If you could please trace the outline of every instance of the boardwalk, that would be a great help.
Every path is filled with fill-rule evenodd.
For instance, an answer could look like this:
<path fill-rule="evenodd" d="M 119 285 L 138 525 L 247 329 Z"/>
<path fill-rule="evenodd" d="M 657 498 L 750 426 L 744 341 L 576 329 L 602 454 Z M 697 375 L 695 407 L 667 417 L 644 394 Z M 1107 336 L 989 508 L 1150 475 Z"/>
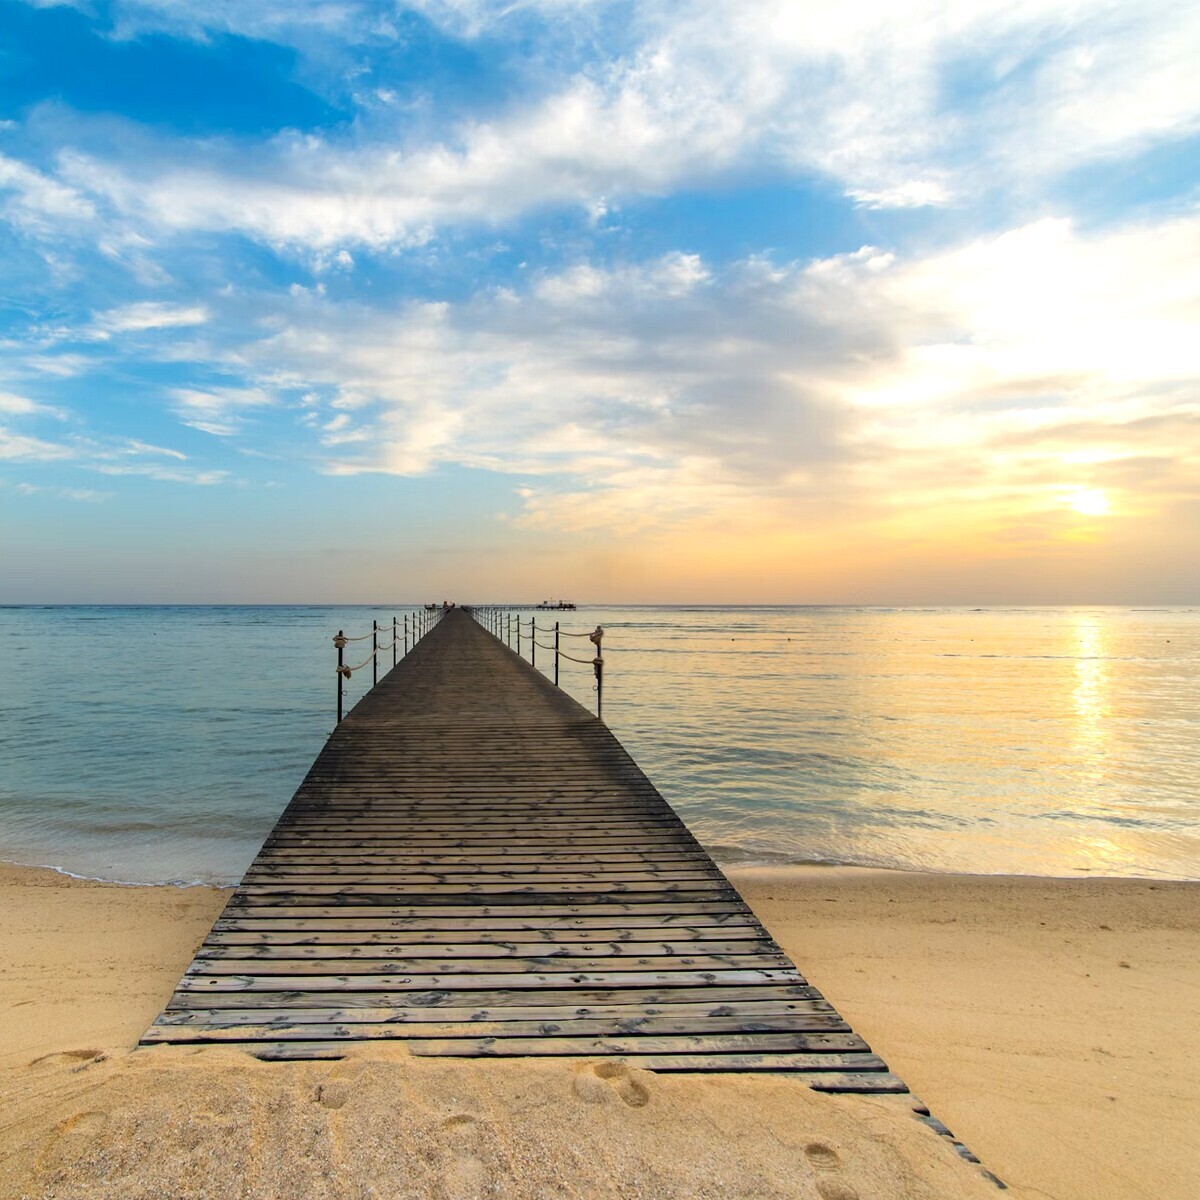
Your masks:
<path fill-rule="evenodd" d="M 223 1042 L 267 1058 L 333 1057 L 358 1040 L 403 1039 L 416 1055 L 618 1057 L 653 1070 L 777 1070 L 797 1072 L 823 1090 L 904 1091 L 904 1087 L 795 968 L 609 730 L 461 611 L 454 611 L 370 692 L 333 734 L 142 1044 Z"/>

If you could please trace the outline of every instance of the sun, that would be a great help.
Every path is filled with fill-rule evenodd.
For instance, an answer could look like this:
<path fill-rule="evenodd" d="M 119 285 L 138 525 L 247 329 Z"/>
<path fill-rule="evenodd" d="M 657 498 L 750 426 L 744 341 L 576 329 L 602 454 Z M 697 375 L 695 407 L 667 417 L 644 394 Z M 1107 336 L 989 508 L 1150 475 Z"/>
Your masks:
<path fill-rule="evenodd" d="M 1103 490 L 1093 488 L 1077 490 L 1068 496 L 1066 502 L 1068 506 L 1078 513 L 1088 516 L 1106 516 L 1110 511 L 1110 505 L 1107 495 Z"/>

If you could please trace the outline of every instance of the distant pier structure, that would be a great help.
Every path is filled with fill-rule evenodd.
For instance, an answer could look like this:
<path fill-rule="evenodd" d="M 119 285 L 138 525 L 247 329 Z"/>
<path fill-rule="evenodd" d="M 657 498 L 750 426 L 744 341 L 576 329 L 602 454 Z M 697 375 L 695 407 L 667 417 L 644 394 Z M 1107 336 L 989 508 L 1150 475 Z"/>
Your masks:
<path fill-rule="evenodd" d="M 270 1059 L 338 1057 L 356 1043 L 397 1038 L 415 1055 L 620 1059 L 651 1070 L 784 1071 L 828 1091 L 901 1092 L 908 1090 L 791 962 L 609 729 L 511 648 L 511 616 L 448 607 L 422 616 L 398 655 L 399 622 L 387 647 L 372 630 L 371 669 L 389 649 L 396 663 L 337 726 L 142 1043 L 226 1043 Z M 338 680 L 360 667 L 344 662 L 353 639 L 338 635 Z M 529 630 L 528 651 L 539 646 L 536 618 Z"/>

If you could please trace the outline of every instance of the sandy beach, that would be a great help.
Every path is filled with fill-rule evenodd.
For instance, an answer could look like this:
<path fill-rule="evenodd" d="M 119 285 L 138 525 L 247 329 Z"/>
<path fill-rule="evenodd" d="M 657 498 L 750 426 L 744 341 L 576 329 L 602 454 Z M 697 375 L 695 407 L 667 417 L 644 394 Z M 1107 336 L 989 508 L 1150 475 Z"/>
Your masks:
<path fill-rule="evenodd" d="M 77 881 L 44 869 L 0 867 L 0 1196 L 7 1197 L 593 1197 L 968 1198 L 998 1194 L 977 1168 L 961 1160 L 897 1098 L 825 1097 L 779 1077 L 671 1076 L 577 1064 L 424 1060 L 376 1050 L 332 1063 L 265 1064 L 228 1049 L 130 1051 L 163 1003 L 226 898 L 217 889 L 137 888 Z M 790 868 L 733 871 L 734 882 L 797 964 L 1015 1196 L 1059 1200 L 1188 1200 L 1200 1192 L 1200 1052 L 1200 886 L 1108 879 L 1075 881 Z"/>

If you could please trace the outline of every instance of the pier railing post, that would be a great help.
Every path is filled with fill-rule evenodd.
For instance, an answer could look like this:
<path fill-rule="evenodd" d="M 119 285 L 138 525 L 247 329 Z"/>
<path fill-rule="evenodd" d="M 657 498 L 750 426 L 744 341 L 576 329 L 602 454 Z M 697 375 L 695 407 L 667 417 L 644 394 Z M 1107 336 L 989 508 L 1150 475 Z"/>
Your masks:
<path fill-rule="evenodd" d="M 404 637 L 404 654 L 407 655 L 409 646 L 409 616 L 406 612 L 403 619 Z"/>
<path fill-rule="evenodd" d="M 560 645 L 560 621 L 555 621 L 555 635 L 554 650 L 555 654 L 554 663 L 554 682 L 557 687 L 559 684 L 559 667 Z"/>
<path fill-rule="evenodd" d="M 337 723 L 340 724 L 343 718 L 344 700 L 344 681 L 345 677 L 344 652 L 346 641 L 343 630 L 339 630 L 333 640 L 337 653 Z"/>
<path fill-rule="evenodd" d="M 531 665 L 536 666 L 537 632 L 536 621 L 536 617 L 531 619 Z"/>
<path fill-rule="evenodd" d="M 602 655 L 602 639 L 604 635 L 604 629 L 598 625 L 595 631 L 589 635 L 589 640 L 597 647 L 593 663 L 596 681 L 597 699 L 597 717 L 602 721 L 603 677 L 603 671 L 604 663 Z"/>
<path fill-rule="evenodd" d="M 373 687 L 378 684 L 378 660 L 377 656 L 378 648 L 378 621 L 373 619 L 372 650 Z"/>
<path fill-rule="evenodd" d="M 517 645 L 516 649 L 519 657 L 521 656 L 521 645 L 522 621 L 518 612 L 517 619 Z"/>
<path fill-rule="evenodd" d="M 397 620 L 395 616 L 393 618 L 393 635 L 392 639 L 393 661 L 393 667 L 395 667 L 397 663 Z"/>

